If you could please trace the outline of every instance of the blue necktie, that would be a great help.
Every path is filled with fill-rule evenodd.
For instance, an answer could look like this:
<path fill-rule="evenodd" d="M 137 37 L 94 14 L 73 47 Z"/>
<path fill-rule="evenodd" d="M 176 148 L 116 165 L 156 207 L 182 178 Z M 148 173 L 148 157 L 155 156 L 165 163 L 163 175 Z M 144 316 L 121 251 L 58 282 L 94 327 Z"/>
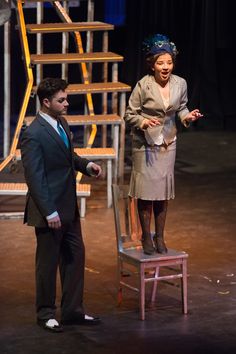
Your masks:
<path fill-rule="evenodd" d="M 64 130 L 61 126 L 59 122 L 57 122 L 57 127 L 60 135 L 63 141 L 67 147 L 68 149 L 69 147 L 69 141 L 67 136 Z"/>

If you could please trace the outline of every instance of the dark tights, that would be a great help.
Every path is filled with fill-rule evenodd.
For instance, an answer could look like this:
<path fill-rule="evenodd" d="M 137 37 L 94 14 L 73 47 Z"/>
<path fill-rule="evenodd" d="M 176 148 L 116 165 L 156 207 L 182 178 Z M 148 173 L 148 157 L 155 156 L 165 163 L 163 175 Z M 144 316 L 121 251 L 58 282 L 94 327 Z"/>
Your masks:
<path fill-rule="evenodd" d="M 164 237 L 164 230 L 167 210 L 168 202 L 167 200 L 155 201 L 144 200 L 138 199 L 137 203 L 140 222 L 142 230 L 142 236 L 143 240 L 148 239 L 150 238 L 151 234 L 151 226 L 150 228 L 151 222 L 152 210 L 153 210 L 155 221 L 155 233 L 157 237 L 162 238 Z"/>
<path fill-rule="evenodd" d="M 156 236 L 160 238 L 164 238 L 164 230 L 166 218 L 167 209 L 168 205 L 168 200 L 164 200 L 160 201 L 154 201 L 153 203 L 153 207 L 155 222 L 155 232 Z"/>

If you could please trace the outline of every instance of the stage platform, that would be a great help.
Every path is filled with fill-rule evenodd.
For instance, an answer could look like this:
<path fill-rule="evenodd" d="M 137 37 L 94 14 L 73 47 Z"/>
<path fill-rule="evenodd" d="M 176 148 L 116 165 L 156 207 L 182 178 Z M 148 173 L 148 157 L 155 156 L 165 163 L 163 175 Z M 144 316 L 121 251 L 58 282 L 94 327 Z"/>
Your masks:
<path fill-rule="evenodd" d="M 166 228 L 166 239 L 168 247 L 188 253 L 188 315 L 182 315 L 179 290 L 176 286 L 160 283 L 155 304 L 150 308 L 147 302 L 145 322 L 139 319 L 138 296 L 128 290 L 124 292 L 123 303 L 117 308 L 116 273 L 116 254 L 115 233 L 112 209 L 106 209 L 106 180 L 93 181 L 91 197 L 87 201 L 87 213 L 82 223 L 86 252 L 85 291 L 84 299 L 87 312 L 101 317 L 102 325 L 91 327 L 66 327 L 65 332 L 60 334 L 54 334 L 44 331 L 35 324 L 34 291 L 34 256 L 35 240 L 33 228 L 23 225 L 21 218 L 0 218 L 0 347 L 1 354 L 79 354 L 232 354 L 236 353 L 236 216 L 236 132 L 183 132 L 178 135 L 176 169 L 176 199 L 170 202 Z M 0 213 L 24 212 L 24 197 L 0 196 Z M 130 159 L 127 155 L 125 180 L 129 181 Z M 12 181 L 22 178 L 21 168 L 18 173 L 9 175 Z M 6 171 L 0 175 L 0 182 L 5 182 L 9 176 Z M 58 296 L 61 291 L 58 285 Z"/>

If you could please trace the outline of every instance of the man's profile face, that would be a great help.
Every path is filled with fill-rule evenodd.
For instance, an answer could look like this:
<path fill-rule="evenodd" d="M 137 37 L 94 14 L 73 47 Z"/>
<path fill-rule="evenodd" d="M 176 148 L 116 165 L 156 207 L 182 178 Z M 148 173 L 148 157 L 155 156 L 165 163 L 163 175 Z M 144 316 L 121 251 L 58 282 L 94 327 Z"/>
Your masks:
<path fill-rule="evenodd" d="M 67 93 L 64 91 L 60 90 L 50 99 L 45 98 L 43 101 L 43 104 L 46 109 L 48 114 L 54 118 L 56 118 L 59 116 L 64 115 L 67 113 L 67 109 L 69 105 L 68 101 L 67 100 Z"/>

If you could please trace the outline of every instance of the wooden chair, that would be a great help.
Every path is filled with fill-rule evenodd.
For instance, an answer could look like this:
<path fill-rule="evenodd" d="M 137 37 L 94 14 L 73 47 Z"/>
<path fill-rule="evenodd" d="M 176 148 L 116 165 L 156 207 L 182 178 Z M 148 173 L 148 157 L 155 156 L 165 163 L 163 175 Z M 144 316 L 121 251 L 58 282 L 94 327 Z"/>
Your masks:
<path fill-rule="evenodd" d="M 187 262 L 188 254 L 182 251 L 177 251 L 172 249 L 168 249 L 168 253 L 164 254 L 144 255 L 139 238 L 140 228 L 137 221 L 137 214 L 134 201 L 128 195 L 128 186 L 120 186 L 112 184 L 113 206 L 115 222 L 118 260 L 118 303 L 120 304 L 122 300 L 122 291 L 123 287 L 133 290 L 139 293 L 140 311 L 140 316 L 143 321 L 145 318 L 145 287 L 147 283 L 153 283 L 151 299 L 151 303 L 155 301 L 158 281 L 164 281 L 169 282 L 174 279 L 181 279 L 182 310 L 184 314 L 187 314 Z M 133 286 L 131 282 L 134 274 L 138 275 L 138 286 Z M 159 274 L 162 269 L 168 270 L 168 275 L 163 275 Z"/>

